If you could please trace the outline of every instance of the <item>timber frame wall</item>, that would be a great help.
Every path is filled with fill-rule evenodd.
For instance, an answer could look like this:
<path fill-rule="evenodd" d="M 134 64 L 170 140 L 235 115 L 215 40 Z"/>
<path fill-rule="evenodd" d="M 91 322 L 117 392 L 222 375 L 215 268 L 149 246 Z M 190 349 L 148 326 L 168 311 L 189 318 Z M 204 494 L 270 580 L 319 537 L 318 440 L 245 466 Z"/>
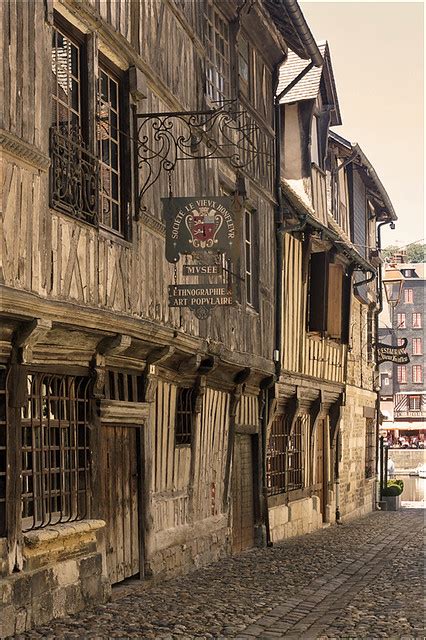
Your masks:
<path fill-rule="evenodd" d="M 78 46 L 87 64 L 85 83 L 86 116 L 90 124 L 87 147 L 78 151 L 89 159 L 96 156 L 96 89 L 101 67 L 114 79 L 123 78 L 124 105 L 122 115 L 128 113 L 128 131 L 135 131 L 137 113 L 202 110 L 211 105 L 205 93 L 206 33 L 204 6 L 216 7 L 229 30 L 229 71 L 230 93 L 258 126 L 257 143 L 264 151 L 274 147 L 272 74 L 288 48 L 262 5 L 255 5 L 249 14 L 236 8 L 239 4 L 172 0 L 134 2 L 55 0 L 3 4 L 8 70 L 6 79 L 2 129 L 4 192 L 3 244 L 1 270 L 1 308 L 0 361 L 10 377 L 1 397 L 7 400 L 7 445 L 0 450 L 7 458 L 6 470 L 0 478 L 7 485 L 0 506 L 5 508 L 2 576 L 28 570 L 28 540 L 23 533 L 19 474 L 22 468 L 21 435 L 27 413 L 29 371 L 36 378 L 73 376 L 88 381 L 87 422 L 90 438 L 90 476 L 87 512 L 69 513 L 67 519 L 94 522 L 104 531 L 103 577 L 113 583 L 129 575 L 172 574 L 230 552 L 229 524 L 232 453 L 235 433 L 249 434 L 254 441 L 254 527 L 262 540 L 263 441 L 259 416 L 264 405 L 264 385 L 273 376 L 275 255 L 273 166 L 260 159 L 242 177 L 256 233 L 254 237 L 256 290 L 250 305 L 243 287 L 240 302 L 200 321 L 188 310 L 168 308 L 167 285 L 173 283 L 173 269 L 164 256 L 165 229 L 159 199 L 169 193 L 164 174 L 145 195 L 143 212 L 139 211 L 136 194 L 141 181 L 132 156 L 127 157 L 124 226 L 109 227 L 84 220 L 57 209 L 52 191 L 51 122 L 52 67 L 51 62 L 52 32 L 56 26 Z M 233 193 L 237 176 L 227 161 L 209 160 L 178 165 L 171 179 L 174 195 Z M 175 435 L 177 399 L 182 388 L 193 388 L 192 434 L 186 443 L 178 443 Z M 117 536 L 117 524 L 111 520 L 111 505 L 118 496 L 122 503 L 118 510 L 132 536 L 129 549 Z M 248 44 L 250 63 L 245 85 L 238 89 L 237 42 Z M 60 480 L 68 446 L 65 440 L 36 451 L 40 458 L 56 451 Z M 110 466 L 118 465 L 134 494 L 115 494 Z M 61 527 L 60 519 L 38 520 L 33 527 Z M 51 424 L 60 418 L 59 409 L 50 404 Z M 39 393 L 51 396 L 50 382 Z M 38 426 L 40 433 L 50 434 L 49 427 Z"/>

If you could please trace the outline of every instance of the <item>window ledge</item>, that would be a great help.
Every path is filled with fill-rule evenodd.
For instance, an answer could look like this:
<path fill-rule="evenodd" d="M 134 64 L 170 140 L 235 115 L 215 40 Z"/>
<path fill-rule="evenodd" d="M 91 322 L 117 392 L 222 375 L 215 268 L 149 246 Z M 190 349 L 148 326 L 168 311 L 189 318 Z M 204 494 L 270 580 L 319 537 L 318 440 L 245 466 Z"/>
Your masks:
<path fill-rule="evenodd" d="M 104 520 L 83 520 L 70 523 L 60 523 L 44 528 L 24 533 L 24 541 L 27 546 L 33 547 L 56 540 L 66 538 L 85 533 L 97 531 L 107 526 Z"/>

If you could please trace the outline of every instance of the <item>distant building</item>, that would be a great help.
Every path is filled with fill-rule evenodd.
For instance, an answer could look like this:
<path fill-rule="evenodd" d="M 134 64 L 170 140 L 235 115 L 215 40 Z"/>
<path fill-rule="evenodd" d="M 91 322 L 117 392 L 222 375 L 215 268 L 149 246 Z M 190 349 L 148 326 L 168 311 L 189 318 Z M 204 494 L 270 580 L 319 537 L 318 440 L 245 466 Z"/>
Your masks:
<path fill-rule="evenodd" d="M 381 317 L 381 325 L 379 331 L 380 341 L 395 345 L 403 343 L 404 337 L 408 341 L 406 349 L 410 359 L 409 364 L 399 365 L 387 362 L 380 365 L 380 382 L 381 410 L 384 417 L 382 428 L 395 443 L 399 437 L 404 437 L 408 440 L 415 438 L 424 439 L 426 421 L 426 399 L 425 376 L 424 335 L 425 264 L 421 263 L 402 263 L 396 260 L 397 267 L 404 279 L 401 299 L 394 309 L 385 309 Z"/>

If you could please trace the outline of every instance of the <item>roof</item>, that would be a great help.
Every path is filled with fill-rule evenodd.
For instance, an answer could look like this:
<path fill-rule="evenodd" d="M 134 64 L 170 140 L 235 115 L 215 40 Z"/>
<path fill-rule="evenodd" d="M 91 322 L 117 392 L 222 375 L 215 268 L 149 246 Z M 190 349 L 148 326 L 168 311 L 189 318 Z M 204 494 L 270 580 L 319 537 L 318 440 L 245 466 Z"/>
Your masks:
<path fill-rule="evenodd" d="M 268 11 L 277 28 L 285 40 L 289 48 L 296 53 L 301 58 L 306 60 L 311 59 L 317 67 L 323 64 L 322 58 L 314 38 L 304 17 L 297 0 L 263 0 L 264 5 Z"/>
<path fill-rule="evenodd" d="M 391 220 L 397 220 L 397 217 L 390 199 L 379 177 L 371 163 L 368 159 L 365 154 L 357 143 L 351 143 L 336 132 L 329 130 L 329 138 L 338 144 L 342 146 L 347 150 L 351 150 L 354 155 L 354 162 L 363 168 L 366 174 L 383 203 L 383 205 L 387 211 Z"/>
<path fill-rule="evenodd" d="M 280 99 L 281 105 L 304 100 L 316 99 L 320 91 L 320 87 L 321 79 L 324 77 L 327 93 L 327 99 L 334 108 L 331 112 L 331 125 L 341 124 L 341 117 L 331 60 L 328 44 L 327 42 L 322 42 L 318 44 L 318 48 L 324 60 L 324 65 L 321 67 L 312 67 L 297 83 L 293 88 Z M 307 67 L 307 62 L 290 50 L 287 59 L 280 69 L 279 80 L 277 90 L 277 96 Z"/>
<path fill-rule="evenodd" d="M 395 268 L 400 271 L 408 269 L 413 269 L 417 275 L 414 277 L 409 277 L 403 276 L 405 280 L 425 280 L 426 278 L 425 267 L 425 263 L 397 263 Z"/>

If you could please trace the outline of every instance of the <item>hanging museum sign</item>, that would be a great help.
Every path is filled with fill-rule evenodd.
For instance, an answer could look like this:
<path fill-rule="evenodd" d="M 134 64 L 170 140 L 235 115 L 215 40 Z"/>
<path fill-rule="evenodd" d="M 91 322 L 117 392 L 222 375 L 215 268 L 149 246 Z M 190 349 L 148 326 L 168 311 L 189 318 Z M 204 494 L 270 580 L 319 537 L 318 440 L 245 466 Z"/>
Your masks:
<path fill-rule="evenodd" d="M 183 254 L 195 255 L 217 253 L 224 253 L 228 258 L 235 259 L 238 248 L 238 198 L 209 196 L 195 196 L 193 197 L 174 197 L 162 199 L 164 217 L 166 225 L 166 258 L 169 262 L 176 263 Z"/>
<path fill-rule="evenodd" d="M 376 343 L 377 353 L 377 364 L 379 365 L 384 362 L 391 362 L 395 364 L 406 364 L 410 362 L 410 359 L 406 349 L 408 342 L 407 338 L 403 338 L 403 343 L 400 345 L 394 346 L 383 343 Z"/>

